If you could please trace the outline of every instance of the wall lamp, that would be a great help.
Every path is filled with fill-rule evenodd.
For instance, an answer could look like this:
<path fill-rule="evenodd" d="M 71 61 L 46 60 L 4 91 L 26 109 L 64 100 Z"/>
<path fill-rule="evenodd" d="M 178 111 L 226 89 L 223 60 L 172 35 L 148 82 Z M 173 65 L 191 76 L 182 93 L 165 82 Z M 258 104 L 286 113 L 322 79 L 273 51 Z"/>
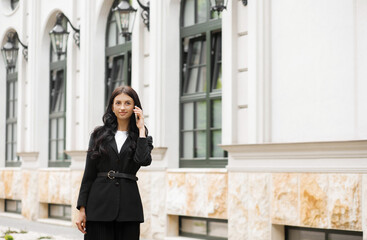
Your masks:
<path fill-rule="evenodd" d="M 150 7 L 150 3 L 148 0 L 147 5 L 148 6 L 144 6 L 139 0 L 137 0 L 138 3 L 143 10 L 141 14 L 141 16 L 143 20 L 143 22 L 146 26 L 149 32 L 150 27 L 149 29 L 150 24 L 149 26 Z"/>
<path fill-rule="evenodd" d="M 15 68 L 16 66 L 19 48 L 16 45 L 16 39 L 22 45 L 23 49 L 23 55 L 26 61 L 28 60 L 28 46 L 22 43 L 18 36 L 17 32 L 9 32 L 7 35 L 8 40 L 7 41 L 2 48 L 1 51 L 4 58 L 4 61 L 7 69 Z"/>
<path fill-rule="evenodd" d="M 210 0 L 211 8 L 212 11 L 222 12 L 222 11 L 227 8 L 226 7 L 228 2 L 228 0 Z M 247 0 L 242 0 L 243 5 L 246 6 L 247 6 Z"/>
<path fill-rule="evenodd" d="M 51 42 L 54 52 L 58 54 L 59 56 L 66 53 L 68 40 L 69 33 L 63 25 L 64 18 L 68 22 L 74 31 L 75 31 L 73 36 L 75 43 L 79 48 L 80 46 L 80 29 L 75 28 L 67 17 L 62 13 L 58 13 L 56 18 L 56 22 L 55 25 L 49 34 L 51 39 Z"/>
<path fill-rule="evenodd" d="M 118 5 L 117 7 L 112 10 L 112 11 L 115 15 L 115 16 L 118 26 L 119 31 L 123 36 L 128 37 L 131 35 L 135 19 L 137 9 L 135 9 L 131 6 L 127 0 L 122 0 Z M 147 6 L 145 6 L 138 0 L 137 1 L 138 3 L 143 10 L 141 14 L 144 23 L 149 31 L 149 3 L 148 1 Z"/>

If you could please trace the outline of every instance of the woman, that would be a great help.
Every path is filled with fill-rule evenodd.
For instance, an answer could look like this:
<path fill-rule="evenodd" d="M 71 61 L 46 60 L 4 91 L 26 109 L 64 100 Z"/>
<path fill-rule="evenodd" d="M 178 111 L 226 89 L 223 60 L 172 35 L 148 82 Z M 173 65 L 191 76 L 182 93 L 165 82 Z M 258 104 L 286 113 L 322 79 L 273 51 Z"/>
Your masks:
<path fill-rule="evenodd" d="M 148 136 L 148 131 L 144 124 L 144 119 L 142 109 L 138 95 L 131 87 L 124 86 L 115 88 L 109 100 L 106 112 L 103 117 L 104 125 L 96 128 L 93 132 L 90 139 L 85 168 L 77 204 L 79 215 L 76 224 L 78 228 L 84 235 L 84 240 L 132 240 L 139 239 L 140 229 L 140 223 L 144 221 L 142 205 L 137 184 L 136 174 L 141 166 L 147 166 L 151 164 L 152 137 Z"/>

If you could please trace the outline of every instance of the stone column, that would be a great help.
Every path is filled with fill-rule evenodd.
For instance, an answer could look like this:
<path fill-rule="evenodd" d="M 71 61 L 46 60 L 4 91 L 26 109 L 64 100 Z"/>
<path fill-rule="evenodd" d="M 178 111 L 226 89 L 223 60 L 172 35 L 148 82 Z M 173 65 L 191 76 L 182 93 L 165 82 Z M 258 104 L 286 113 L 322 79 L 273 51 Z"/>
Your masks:
<path fill-rule="evenodd" d="M 21 159 L 22 164 L 21 168 L 22 174 L 22 195 L 21 199 L 22 205 L 22 215 L 27 219 L 32 220 L 36 220 L 38 217 L 39 209 L 38 188 L 39 184 L 38 173 L 39 162 L 38 158 L 39 152 L 21 152 L 17 154 Z"/>

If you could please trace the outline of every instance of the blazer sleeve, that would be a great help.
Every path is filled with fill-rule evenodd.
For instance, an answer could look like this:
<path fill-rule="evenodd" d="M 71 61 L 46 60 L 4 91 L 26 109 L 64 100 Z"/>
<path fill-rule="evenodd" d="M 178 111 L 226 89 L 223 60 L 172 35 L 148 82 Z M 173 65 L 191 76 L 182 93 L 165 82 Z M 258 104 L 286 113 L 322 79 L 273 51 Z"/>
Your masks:
<path fill-rule="evenodd" d="M 136 149 L 134 157 L 134 161 L 140 165 L 143 166 L 147 166 L 151 164 L 152 160 L 151 156 L 151 152 L 153 148 L 153 140 L 151 136 L 149 136 L 145 138 L 138 138 L 137 143 Z"/>
<path fill-rule="evenodd" d="M 86 206 L 88 197 L 90 189 L 93 183 L 97 176 L 97 174 L 96 159 L 92 159 L 89 151 L 86 158 L 86 163 L 84 173 L 82 180 L 78 199 L 77 204 L 77 208 L 79 211 L 81 206 L 87 207 Z M 93 137 L 91 136 L 89 143 L 88 151 L 89 150 L 90 150 L 94 141 Z"/>

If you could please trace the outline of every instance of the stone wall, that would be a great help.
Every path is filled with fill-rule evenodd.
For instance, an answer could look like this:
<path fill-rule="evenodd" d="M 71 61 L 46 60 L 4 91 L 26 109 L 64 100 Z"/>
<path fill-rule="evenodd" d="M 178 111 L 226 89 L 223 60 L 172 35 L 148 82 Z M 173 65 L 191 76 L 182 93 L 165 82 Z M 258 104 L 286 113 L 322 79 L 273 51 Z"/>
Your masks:
<path fill-rule="evenodd" d="M 367 215 L 367 204 L 365 200 L 367 196 L 367 174 L 319 173 L 257 173 L 235 172 L 223 170 L 198 170 L 177 169 L 164 171 L 140 171 L 138 175 L 138 182 L 144 208 L 145 221 L 141 226 L 141 236 L 145 239 L 164 239 L 168 236 L 178 235 L 178 216 L 187 216 L 222 219 L 228 219 L 228 240 L 264 240 L 284 239 L 284 235 L 274 239 L 274 226 L 281 226 L 286 225 L 317 228 L 359 231 L 366 231 Z M 0 170 L 0 199 L 9 199 L 22 200 L 22 214 L 25 218 L 34 220 L 45 217 L 48 203 L 72 205 L 72 224 L 78 212 L 75 207 L 83 171 L 66 169 L 57 169 L 19 170 L 14 168 Z"/>

